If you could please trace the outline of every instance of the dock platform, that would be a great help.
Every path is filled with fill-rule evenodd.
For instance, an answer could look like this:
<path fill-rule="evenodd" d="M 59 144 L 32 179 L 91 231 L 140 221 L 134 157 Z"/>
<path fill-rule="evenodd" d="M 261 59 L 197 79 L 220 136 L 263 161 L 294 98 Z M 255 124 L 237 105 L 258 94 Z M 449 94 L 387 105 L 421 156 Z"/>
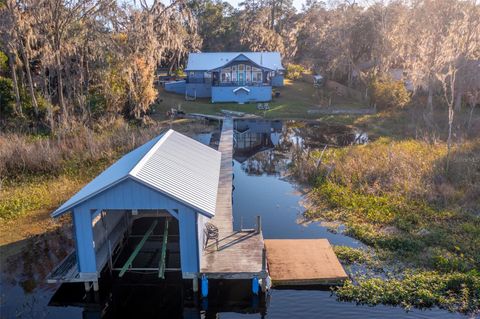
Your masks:
<path fill-rule="evenodd" d="M 226 116 L 223 120 L 222 130 L 218 150 L 222 153 L 220 175 L 215 216 L 209 221 L 219 229 L 219 235 L 218 250 L 214 241 L 205 248 L 202 257 L 202 267 L 200 272 L 207 275 L 208 278 L 217 279 L 250 279 L 254 277 L 263 278 L 267 276 L 263 254 L 264 242 L 262 232 L 257 230 L 239 231 L 233 231 L 232 193 L 233 179 L 233 119 Z"/>
<path fill-rule="evenodd" d="M 270 240 L 265 240 L 265 244 L 267 252 L 268 269 L 274 286 L 291 285 L 327 285 L 340 284 L 348 277 L 336 256 L 328 240 L 324 239 L 272 239 Z"/>

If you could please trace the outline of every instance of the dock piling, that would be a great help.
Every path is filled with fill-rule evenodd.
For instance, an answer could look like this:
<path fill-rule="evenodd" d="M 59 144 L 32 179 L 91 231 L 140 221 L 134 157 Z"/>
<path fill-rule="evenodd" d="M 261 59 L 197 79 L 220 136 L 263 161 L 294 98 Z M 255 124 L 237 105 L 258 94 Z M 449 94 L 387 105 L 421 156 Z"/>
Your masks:
<path fill-rule="evenodd" d="M 208 297 L 208 280 L 205 275 L 202 275 L 202 277 L 201 281 L 202 281 L 201 285 L 201 289 L 202 297 L 204 298 Z"/>
<path fill-rule="evenodd" d="M 254 276 L 252 280 L 252 292 L 254 295 L 258 295 L 259 291 L 259 281 L 257 276 Z"/>
<path fill-rule="evenodd" d="M 196 293 L 198 292 L 198 278 L 196 277 L 195 276 L 192 280 L 192 282 L 193 292 Z"/>
<path fill-rule="evenodd" d="M 266 249 L 267 248 L 263 247 L 262 252 L 262 272 L 266 272 L 266 260 L 267 262 L 266 253 Z"/>

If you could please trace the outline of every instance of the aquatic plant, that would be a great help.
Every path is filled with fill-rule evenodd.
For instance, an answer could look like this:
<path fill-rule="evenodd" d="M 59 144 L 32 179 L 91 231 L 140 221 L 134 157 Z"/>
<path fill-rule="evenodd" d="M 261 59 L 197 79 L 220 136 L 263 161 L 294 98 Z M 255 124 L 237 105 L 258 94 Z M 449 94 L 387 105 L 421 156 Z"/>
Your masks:
<path fill-rule="evenodd" d="M 334 245 L 333 249 L 336 255 L 340 260 L 343 264 L 366 263 L 370 261 L 371 260 L 371 256 L 365 250 L 346 246 L 342 246 Z"/>
<path fill-rule="evenodd" d="M 362 304 L 375 305 L 380 304 L 399 305 L 407 309 L 412 307 L 425 308 L 436 306 L 453 311 L 458 311 L 464 313 L 477 313 L 480 309 L 480 272 L 473 270 L 466 273 L 461 273 L 457 272 L 445 274 L 434 272 L 423 271 L 415 272 L 406 272 L 402 279 L 392 278 L 388 279 L 374 278 L 359 278 L 354 282 L 348 279 L 343 286 L 335 288 L 335 292 L 339 299 L 343 301 L 352 301 Z"/>

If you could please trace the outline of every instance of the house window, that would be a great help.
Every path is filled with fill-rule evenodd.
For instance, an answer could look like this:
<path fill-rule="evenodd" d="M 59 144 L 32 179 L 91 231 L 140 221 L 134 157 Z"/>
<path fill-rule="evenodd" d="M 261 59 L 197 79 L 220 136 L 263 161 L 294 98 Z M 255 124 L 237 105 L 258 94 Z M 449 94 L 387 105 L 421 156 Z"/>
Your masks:
<path fill-rule="evenodd" d="M 251 82 L 251 75 L 250 71 L 247 70 L 246 75 L 246 82 Z"/>
<path fill-rule="evenodd" d="M 239 72 L 240 71 L 244 71 L 245 65 L 243 64 L 239 64 L 238 67 Z"/>
<path fill-rule="evenodd" d="M 222 71 L 221 76 L 221 82 L 230 82 L 230 74 L 231 76 L 230 72 L 228 72 Z"/>
<path fill-rule="evenodd" d="M 232 68 L 230 67 L 226 67 L 221 70 L 221 82 L 227 83 L 232 81 L 232 76 L 231 71 L 232 73 Z"/>
<path fill-rule="evenodd" d="M 256 82 L 262 82 L 262 72 L 253 72 L 253 81 Z"/>
<path fill-rule="evenodd" d="M 246 71 L 249 72 L 251 71 L 251 66 L 250 65 L 246 65 Z"/>
<path fill-rule="evenodd" d="M 195 76 L 195 72 L 190 72 L 189 75 L 190 78 L 193 78 Z"/>
<path fill-rule="evenodd" d="M 261 71 L 259 68 L 253 67 L 252 66 L 252 70 L 255 72 Z"/>
<path fill-rule="evenodd" d="M 235 72 L 237 71 L 237 67 L 236 66 L 232 66 L 232 71 Z"/>

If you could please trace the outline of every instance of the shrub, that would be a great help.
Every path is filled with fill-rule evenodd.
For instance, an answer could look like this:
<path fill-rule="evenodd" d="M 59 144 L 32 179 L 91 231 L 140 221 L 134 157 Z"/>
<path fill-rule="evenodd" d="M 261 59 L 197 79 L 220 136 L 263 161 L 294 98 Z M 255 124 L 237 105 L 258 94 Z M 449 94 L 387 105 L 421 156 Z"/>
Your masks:
<path fill-rule="evenodd" d="M 287 79 L 296 80 L 300 78 L 301 76 L 306 70 L 303 66 L 296 64 L 287 64 L 286 73 L 286 75 L 285 75 Z"/>
<path fill-rule="evenodd" d="M 0 51 L 0 73 L 6 72 L 8 69 L 8 58 L 7 56 L 4 52 Z"/>
<path fill-rule="evenodd" d="M 179 68 L 175 70 L 174 73 L 176 77 L 186 77 L 186 73 L 185 73 L 183 68 Z"/>
<path fill-rule="evenodd" d="M 371 96 L 372 102 L 376 105 L 379 110 L 391 108 L 402 108 L 406 106 L 410 101 L 410 94 L 402 81 L 396 81 L 389 79 L 385 78 L 380 80 L 376 79 L 372 81 L 371 88 Z"/>

